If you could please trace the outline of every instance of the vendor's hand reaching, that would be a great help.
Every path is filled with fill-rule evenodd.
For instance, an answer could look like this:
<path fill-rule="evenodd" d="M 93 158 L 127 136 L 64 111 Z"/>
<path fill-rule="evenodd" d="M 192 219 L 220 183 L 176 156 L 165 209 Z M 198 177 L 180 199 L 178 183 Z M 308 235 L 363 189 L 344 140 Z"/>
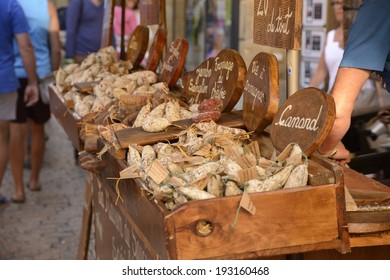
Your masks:
<path fill-rule="evenodd" d="M 344 144 L 340 142 L 336 147 L 337 148 L 337 152 L 333 155 L 329 157 L 331 159 L 337 161 L 340 165 L 344 166 L 350 162 L 351 160 L 351 153 L 345 148 Z"/>

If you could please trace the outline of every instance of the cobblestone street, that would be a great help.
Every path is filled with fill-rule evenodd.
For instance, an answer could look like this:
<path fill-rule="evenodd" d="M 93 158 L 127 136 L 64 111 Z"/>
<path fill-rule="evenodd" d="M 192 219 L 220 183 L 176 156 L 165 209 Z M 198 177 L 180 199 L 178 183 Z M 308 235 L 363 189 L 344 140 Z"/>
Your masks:
<path fill-rule="evenodd" d="M 26 188 L 26 202 L 22 204 L 9 203 L 0 207 L 0 259 L 19 260 L 67 260 L 76 259 L 80 235 L 82 219 L 85 185 L 87 173 L 75 164 L 73 145 L 53 115 L 51 119 L 46 125 L 46 132 L 49 137 L 46 143 L 46 152 L 41 177 L 42 191 L 32 192 Z M 9 163 L 1 189 L 2 193 L 10 197 L 13 191 L 13 182 Z M 30 170 L 25 168 L 24 175 L 24 182 L 27 182 Z M 90 249 L 89 258 L 93 258 L 93 250 Z"/>

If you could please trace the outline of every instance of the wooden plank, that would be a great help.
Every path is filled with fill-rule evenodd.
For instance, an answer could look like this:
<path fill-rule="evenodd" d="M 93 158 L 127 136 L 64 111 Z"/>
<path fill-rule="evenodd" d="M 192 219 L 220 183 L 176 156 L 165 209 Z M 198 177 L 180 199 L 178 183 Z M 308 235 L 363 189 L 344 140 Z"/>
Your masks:
<path fill-rule="evenodd" d="M 353 197 L 356 203 L 361 204 L 370 204 L 374 203 L 379 204 L 383 204 L 390 203 L 390 187 L 388 191 L 367 190 L 361 189 L 351 189 L 350 193 Z"/>
<path fill-rule="evenodd" d="M 122 148 L 126 148 L 132 144 L 145 145 L 152 144 L 163 141 L 169 141 L 177 139 L 179 133 L 185 129 L 191 126 L 193 122 L 190 118 L 185 120 L 181 120 L 173 123 L 175 126 L 168 127 L 166 131 L 153 133 L 149 133 L 144 131 L 141 127 L 135 128 L 130 128 L 116 131 L 115 133 Z M 221 125 L 238 128 L 242 128 L 244 125 L 241 111 L 234 112 L 223 113 L 220 119 L 217 123 Z"/>
<path fill-rule="evenodd" d="M 307 187 L 288 190 L 250 194 L 250 197 L 257 210 L 255 216 L 240 210 L 236 218 L 236 212 L 241 196 L 227 197 L 201 201 L 184 205 L 167 218 L 174 219 L 176 234 L 176 246 L 178 254 L 178 259 L 197 259 L 210 258 L 218 256 L 227 256 L 234 252 L 238 254 L 250 251 L 259 253 L 263 250 L 291 247 L 300 245 L 295 253 L 303 249 L 305 245 L 327 242 L 332 243 L 339 238 L 336 208 L 336 198 L 334 185 L 316 187 Z M 196 227 L 199 221 L 208 221 L 214 226 L 211 234 L 204 236 L 197 234 Z M 234 228 L 230 226 L 235 223 Z M 339 241 L 337 246 L 341 246 Z"/>
<path fill-rule="evenodd" d="M 357 211 L 353 212 L 347 212 L 348 229 L 351 234 L 360 233 L 358 234 L 365 233 L 372 233 L 377 232 L 390 231 L 390 211 L 372 212 L 360 212 Z"/>
<path fill-rule="evenodd" d="M 312 160 L 309 161 L 308 169 L 309 173 L 308 184 L 312 186 L 315 186 L 329 184 L 335 183 L 335 180 L 333 172 L 322 165 Z"/>
<path fill-rule="evenodd" d="M 234 254 L 232 253 L 228 256 L 219 257 L 211 258 L 209 259 L 229 259 L 246 260 L 250 260 L 254 259 L 259 260 L 264 259 L 268 260 L 277 259 L 285 259 L 287 258 L 286 254 L 290 255 L 299 252 L 298 254 L 306 252 L 315 251 L 325 250 L 331 248 L 335 248 L 340 247 L 341 241 L 339 240 L 335 240 L 330 242 L 321 242 L 313 244 L 310 244 L 302 246 L 296 246 L 286 247 L 274 249 L 265 250 L 254 252 L 247 252 L 239 254 Z"/>
<path fill-rule="evenodd" d="M 104 9 L 103 22 L 101 39 L 101 43 L 100 47 L 102 48 L 110 46 L 112 41 L 113 35 L 113 27 L 114 7 L 115 5 L 114 0 L 104 0 Z"/>
<path fill-rule="evenodd" d="M 97 195 L 94 199 L 96 206 L 93 210 L 100 216 L 101 222 L 100 229 L 103 233 L 103 238 L 99 240 L 100 244 L 96 244 L 96 249 L 97 257 L 101 256 L 102 259 L 113 259 L 117 253 L 124 252 L 117 257 L 132 259 L 169 259 L 167 248 L 167 238 L 165 230 L 165 220 L 164 216 L 170 212 L 152 199 L 143 186 L 145 183 L 137 179 L 128 179 L 118 180 L 119 172 L 126 167 L 124 162 L 118 160 L 112 155 L 111 151 L 103 155 L 107 167 L 96 177 L 97 184 L 94 185 L 94 191 Z M 112 236 L 115 236 L 115 244 L 112 243 Z M 99 232 L 95 234 L 98 236 Z"/>
<path fill-rule="evenodd" d="M 365 235 L 356 237 L 351 237 L 350 243 L 351 242 L 352 251 L 356 251 L 355 250 L 354 248 L 359 247 L 371 248 L 371 246 L 378 246 L 387 252 L 386 254 L 386 258 L 384 259 L 390 259 L 390 246 L 386 246 L 386 245 L 390 245 L 390 234 L 388 233 L 384 233 L 386 234 L 382 234 L 370 235 L 369 236 Z"/>
<path fill-rule="evenodd" d="M 365 247 L 359 248 L 355 245 L 351 250 L 351 252 L 345 254 L 341 254 L 334 250 L 328 250 L 308 252 L 303 254 L 303 258 L 306 260 L 388 260 L 389 258 L 390 246 L 380 246 L 373 244 L 372 247 Z M 355 240 L 353 239 L 350 241 L 352 242 Z"/>
<path fill-rule="evenodd" d="M 352 194 L 354 190 L 370 190 L 382 192 L 390 193 L 390 189 L 388 186 L 384 185 L 379 182 L 372 179 L 368 177 L 363 174 L 356 171 L 350 168 L 344 166 L 343 171 L 346 183 L 348 187 Z"/>
<path fill-rule="evenodd" d="M 346 207 L 346 211 L 357 211 L 358 209 L 356 203 L 352 197 L 348 189 L 348 188 L 345 187 L 345 193 Z"/>
<path fill-rule="evenodd" d="M 390 188 L 376 181 L 371 179 L 364 175 L 349 168 L 344 168 L 343 171 L 345 179 L 345 185 L 348 189 L 355 202 L 359 205 L 369 204 L 384 205 L 388 204 L 390 201 Z"/>

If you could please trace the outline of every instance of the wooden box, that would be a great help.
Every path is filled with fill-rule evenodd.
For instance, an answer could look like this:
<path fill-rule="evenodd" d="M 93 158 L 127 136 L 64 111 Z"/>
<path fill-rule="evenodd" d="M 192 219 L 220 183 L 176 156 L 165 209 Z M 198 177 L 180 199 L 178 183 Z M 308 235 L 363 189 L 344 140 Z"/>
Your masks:
<path fill-rule="evenodd" d="M 93 177 L 93 205 L 96 236 L 95 237 L 96 255 L 98 259 L 247 259 L 266 258 L 310 251 L 329 249 L 335 249 L 343 253 L 349 251 L 349 238 L 345 218 L 345 205 L 342 168 L 337 165 L 324 161 L 320 158 L 313 158 L 311 161 L 314 166 L 320 167 L 333 175 L 329 184 L 250 194 L 251 199 L 257 210 L 254 216 L 242 209 L 238 211 L 241 196 L 225 197 L 186 203 L 170 213 L 163 204 L 154 200 L 146 190 L 144 182 L 137 179 L 118 180 L 119 172 L 125 168 L 125 164 L 113 157 L 109 152 L 102 157 L 106 164 L 104 171 Z M 209 234 L 205 234 L 196 228 L 204 222 L 211 224 L 213 228 Z"/>
<path fill-rule="evenodd" d="M 51 113 L 55 116 L 57 120 L 64 130 L 70 139 L 75 148 L 79 151 L 82 150 L 82 143 L 79 137 L 79 133 L 81 126 L 78 122 L 80 121 L 67 107 L 64 103 L 60 98 L 60 94 L 53 84 L 49 86 L 50 98 L 50 107 Z"/>

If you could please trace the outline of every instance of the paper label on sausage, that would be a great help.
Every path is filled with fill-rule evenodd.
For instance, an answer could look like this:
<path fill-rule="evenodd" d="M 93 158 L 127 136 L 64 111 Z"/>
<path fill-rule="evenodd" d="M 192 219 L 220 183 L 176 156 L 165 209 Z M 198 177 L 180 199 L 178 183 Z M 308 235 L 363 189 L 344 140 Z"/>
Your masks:
<path fill-rule="evenodd" d="M 243 169 L 239 170 L 238 173 L 239 180 L 242 184 L 243 183 L 252 179 L 258 179 L 257 170 L 256 172 L 256 167 L 250 167 L 252 168 Z"/>
<path fill-rule="evenodd" d="M 255 158 L 259 158 L 261 155 L 259 145 L 260 144 L 256 141 L 253 142 L 245 146 L 244 145 L 244 149 L 248 149 L 255 157 Z"/>
<path fill-rule="evenodd" d="M 169 172 L 158 160 L 154 160 L 150 167 L 147 171 L 147 175 L 151 177 L 156 184 L 160 184 L 161 183 L 166 179 L 169 174 Z"/>

